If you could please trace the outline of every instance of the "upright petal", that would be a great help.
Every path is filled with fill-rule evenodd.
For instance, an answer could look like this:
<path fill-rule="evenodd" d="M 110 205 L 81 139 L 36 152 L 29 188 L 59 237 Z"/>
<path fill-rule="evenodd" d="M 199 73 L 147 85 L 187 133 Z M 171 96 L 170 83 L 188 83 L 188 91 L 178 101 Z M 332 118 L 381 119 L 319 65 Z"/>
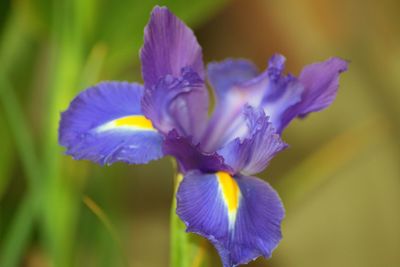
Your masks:
<path fill-rule="evenodd" d="M 158 159 L 163 155 L 161 149 L 162 137 L 153 126 L 151 121 L 142 114 L 140 104 L 143 92 L 142 86 L 138 84 L 123 82 L 103 82 L 84 91 L 77 96 L 71 103 L 67 110 L 61 114 L 61 119 L 59 129 L 59 143 L 67 148 L 66 153 L 72 156 L 76 159 L 87 159 L 102 164 L 111 164 L 117 161 L 121 161 L 131 163 L 146 163 L 151 160 Z"/>
<path fill-rule="evenodd" d="M 228 59 L 221 62 L 212 62 L 207 65 L 207 72 L 209 81 L 213 88 L 215 93 L 216 93 L 217 101 L 223 101 L 226 93 L 229 93 L 229 90 L 234 86 L 245 82 L 257 76 L 258 72 L 257 67 L 251 62 L 247 60 L 239 59 Z"/>
<path fill-rule="evenodd" d="M 280 224 L 284 216 L 284 209 L 277 193 L 265 182 L 257 178 L 241 176 L 235 178 L 224 172 L 219 172 L 212 174 L 204 174 L 193 172 L 185 176 L 179 187 L 177 195 L 177 213 L 187 226 L 187 231 L 202 235 L 212 242 L 220 254 L 224 267 L 231 267 L 247 263 L 259 256 L 270 257 L 274 249 L 278 244 L 281 238 Z"/>
<path fill-rule="evenodd" d="M 340 58 L 331 58 L 324 62 L 312 64 L 305 67 L 302 71 L 299 77 L 300 82 L 302 83 L 305 89 L 302 96 L 301 104 L 302 108 L 300 116 L 304 116 L 311 112 L 319 111 L 329 106 L 335 98 L 339 84 L 339 74 L 347 70 L 348 63 Z"/>
<path fill-rule="evenodd" d="M 208 92 L 204 84 L 204 69 L 201 49 L 191 29 L 186 26 L 183 22 L 174 15 L 165 7 L 155 7 L 152 12 L 150 21 L 145 29 L 144 44 L 141 50 L 140 56 L 142 64 L 142 72 L 145 85 L 146 97 L 144 109 L 145 114 L 155 123 L 155 127 L 165 133 L 176 127 L 181 134 L 188 135 L 192 135 L 196 141 L 201 134 L 205 126 L 208 110 Z"/>
<path fill-rule="evenodd" d="M 248 135 L 243 138 L 236 138 L 216 152 L 224 158 L 225 164 L 231 167 L 234 173 L 240 172 L 247 175 L 252 175 L 260 172 L 266 168 L 272 158 L 278 153 L 286 148 L 287 146 L 276 132 L 272 125 L 269 121 L 262 109 L 255 109 L 250 106 L 246 106 L 244 113 L 246 119 L 248 130 Z"/>
<path fill-rule="evenodd" d="M 202 58 L 202 53 L 201 48 L 196 39 L 191 29 L 165 7 L 160 7 L 156 6 L 152 11 L 150 20 L 145 29 L 144 44 L 141 50 L 140 55 L 142 66 L 142 71 L 145 87 L 149 88 L 157 84 L 159 79 L 167 75 L 171 75 L 175 77 L 179 76 L 182 68 L 189 67 L 199 74 L 201 79 L 204 79 L 204 68 Z"/>
<path fill-rule="evenodd" d="M 278 133 L 282 127 L 283 116 L 288 109 L 301 101 L 301 96 L 304 90 L 303 85 L 299 82 L 297 78 L 291 75 L 284 75 L 283 72 L 285 65 L 285 59 L 282 55 L 276 54 L 269 61 L 269 65 L 267 71 L 269 82 L 262 101 L 260 105 L 264 110 L 266 114 L 270 119 L 270 121 Z M 263 87 L 263 83 L 266 83 L 265 79 L 261 79 L 253 84 L 256 87 Z"/>
<path fill-rule="evenodd" d="M 241 83 L 237 83 L 226 89 L 224 97 L 218 103 L 203 137 L 203 150 L 210 151 L 221 148 L 225 144 L 238 137 L 243 137 L 246 133 L 243 127 L 244 121 L 240 114 L 246 104 L 256 107 L 263 108 L 272 125 L 279 133 L 282 123 L 282 117 L 289 108 L 300 101 L 303 88 L 302 84 L 294 77 L 289 75 L 285 76 L 283 73 L 285 58 L 280 55 L 274 55 L 270 60 L 267 70 L 256 77 Z"/>
<path fill-rule="evenodd" d="M 208 101 L 203 101 L 205 96 L 208 97 L 203 81 L 191 68 L 183 68 L 181 74 L 178 78 L 168 75 L 159 80 L 157 84 L 151 88 L 146 89 L 144 95 L 142 102 L 143 113 L 151 119 L 157 129 L 166 134 L 173 129 L 176 129 L 181 136 L 191 136 L 198 142 L 198 136 L 202 135 L 207 119 Z"/>
<path fill-rule="evenodd" d="M 347 62 L 339 58 L 332 58 L 320 63 L 315 63 L 304 67 L 299 77 L 299 79 L 303 86 L 304 90 L 301 96 L 301 101 L 286 111 L 283 117 L 283 124 L 282 128 L 288 124 L 292 119 L 298 116 L 301 117 L 305 117 L 308 113 L 322 110 L 328 107 L 332 103 L 336 96 L 339 85 L 339 77 L 341 73 L 347 70 L 348 64 Z"/>

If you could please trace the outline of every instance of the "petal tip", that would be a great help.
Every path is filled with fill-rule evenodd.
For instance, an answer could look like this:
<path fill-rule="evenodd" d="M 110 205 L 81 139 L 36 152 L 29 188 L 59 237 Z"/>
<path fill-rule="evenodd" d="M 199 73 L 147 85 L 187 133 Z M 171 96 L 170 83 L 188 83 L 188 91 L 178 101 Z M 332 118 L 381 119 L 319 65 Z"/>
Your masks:
<path fill-rule="evenodd" d="M 327 64 L 328 64 L 334 68 L 340 73 L 344 72 L 348 70 L 348 65 L 350 64 L 350 60 L 346 60 L 339 57 L 331 57 L 331 58 L 327 60 Z"/>
<path fill-rule="evenodd" d="M 283 70 L 285 65 L 286 59 L 282 54 L 277 53 L 273 55 L 272 56 L 269 60 L 268 64 L 268 68 L 274 68 L 281 71 Z"/>

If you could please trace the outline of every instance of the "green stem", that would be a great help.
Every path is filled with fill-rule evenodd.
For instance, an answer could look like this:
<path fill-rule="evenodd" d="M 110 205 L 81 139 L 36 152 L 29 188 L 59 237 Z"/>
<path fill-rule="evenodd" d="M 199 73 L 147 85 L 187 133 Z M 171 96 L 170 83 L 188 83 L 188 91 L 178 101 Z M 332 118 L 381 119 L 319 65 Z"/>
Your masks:
<path fill-rule="evenodd" d="M 191 233 L 187 233 L 185 224 L 182 222 L 176 213 L 177 202 L 176 201 L 176 196 L 178 189 L 179 185 L 183 178 L 182 174 L 176 173 L 174 180 L 174 194 L 171 207 L 170 216 L 170 267 L 197 267 L 204 266 L 204 260 L 206 252 L 205 240 L 198 236 Z M 175 167 L 176 165 L 174 161 Z"/>
<path fill-rule="evenodd" d="M 182 248 L 183 244 L 182 235 L 180 232 L 185 230 L 183 223 L 180 220 L 176 213 L 177 202 L 176 201 L 176 193 L 179 186 L 180 178 L 179 174 L 176 174 L 174 178 L 174 191 L 171 208 L 170 215 L 170 248 L 171 252 L 170 259 L 170 267 L 183 266 L 182 262 L 184 261 L 183 257 Z"/>

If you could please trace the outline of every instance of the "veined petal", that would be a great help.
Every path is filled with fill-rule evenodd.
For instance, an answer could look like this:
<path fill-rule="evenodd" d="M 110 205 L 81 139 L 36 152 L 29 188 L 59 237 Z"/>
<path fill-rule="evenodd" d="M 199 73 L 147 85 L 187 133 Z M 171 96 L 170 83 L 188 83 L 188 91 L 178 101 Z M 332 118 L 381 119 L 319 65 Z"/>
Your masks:
<path fill-rule="evenodd" d="M 87 159 L 102 164 L 111 164 L 117 161 L 121 161 L 131 163 L 146 163 L 151 160 L 157 159 L 163 156 L 161 149 L 162 137 L 153 126 L 151 121 L 144 116 L 141 111 L 140 104 L 143 92 L 142 86 L 134 83 L 120 82 L 103 82 L 84 91 L 77 96 L 71 103 L 67 110 L 61 114 L 61 119 L 59 129 L 59 143 L 67 148 L 66 153 L 72 156 L 76 159 Z"/>
<path fill-rule="evenodd" d="M 299 81 L 303 84 L 304 90 L 301 97 L 301 101 L 286 111 L 283 117 L 283 127 L 287 125 L 292 119 L 298 116 L 301 117 L 305 117 L 308 113 L 322 110 L 328 107 L 332 103 L 336 96 L 339 85 L 339 77 L 341 73 L 347 70 L 348 64 L 346 61 L 339 58 L 331 58 L 323 62 L 315 63 L 304 67 L 299 77 Z"/>
<path fill-rule="evenodd" d="M 294 77 L 289 75 L 285 77 L 282 73 L 284 66 L 285 58 L 280 55 L 275 55 L 271 58 L 267 70 L 256 77 L 241 83 L 234 84 L 231 88 L 226 90 L 225 96 L 218 102 L 209 124 L 202 139 L 202 145 L 205 151 L 212 151 L 220 148 L 232 140 L 243 137 L 247 134 L 245 125 L 245 121 L 241 114 L 246 104 L 256 107 L 263 108 L 265 113 L 270 119 L 271 124 L 279 133 L 282 123 L 282 117 L 286 110 L 300 101 L 303 90 L 302 84 Z"/>
<path fill-rule="evenodd" d="M 257 76 L 258 72 L 257 67 L 250 61 L 242 59 L 228 59 L 221 62 L 212 62 L 207 65 L 207 72 L 209 81 L 213 88 L 215 93 L 216 93 L 217 101 L 222 101 L 225 96 L 233 86 L 243 83 Z"/>
<path fill-rule="evenodd" d="M 276 132 L 272 125 L 269 121 L 262 109 L 255 109 L 250 106 L 246 106 L 244 113 L 246 119 L 248 130 L 248 134 L 243 138 L 236 138 L 216 152 L 223 157 L 225 164 L 231 167 L 234 173 L 240 172 L 247 175 L 252 175 L 260 172 L 267 167 L 270 161 L 276 154 L 285 149 L 287 145 Z"/>
<path fill-rule="evenodd" d="M 191 29 L 185 25 L 182 21 L 169 11 L 168 8 L 156 6 L 152 11 L 150 20 L 145 29 L 144 40 L 144 44 L 141 50 L 140 55 L 142 66 L 142 71 L 145 87 L 150 88 L 158 83 L 159 79 L 167 75 L 171 75 L 175 77 L 179 76 L 182 68 L 189 67 L 199 75 L 201 79 L 204 79 L 204 68 L 202 58 L 202 53 L 201 48 L 196 39 Z"/>
<path fill-rule="evenodd" d="M 208 92 L 204 84 L 204 69 L 201 49 L 191 29 L 165 7 L 156 6 L 152 11 L 150 20 L 145 29 L 144 42 L 140 55 L 142 66 L 142 73 L 145 85 L 145 97 L 143 104 L 144 113 L 152 120 L 156 128 L 165 134 L 174 128 L 182 135 L 191 135 L 196 142 L 204 130 L 208 112 Z"/>
<path fill-rule="evenodd" d="M 259 256 L 270 257 L 274 249 L 278 244 L 281 238 L 280 224 L 284 216 L 284 209 L 277 193 L 265 182 L 257 178 L 243 176 L 233 177 L 223 171 L 212 174 L 204 174 L 192 172 L 185 176 L 179 187 L 177 195 L 177 213 L 187 226 L 187 231 L 202 235 L 212 242 L 220 254 L 224 267 L 231 267 L 247 263 Z"/>
<path fill-rule="evenodd" d="M 303 94 L 301 103 L 302 109 L 300 116 L 305 116 L 309 113 L 321 110 L 329 106 L 335 98 L 339 84 L 339 74 L 347 70 L 348 64 L 346 61 L 339 58 L 331 58 L 324 62 L 311 64 L 305 67 L 302 71 L 299 77 L 300 82 L 302 83 L 305 89 Z"/>
<path fill-rule="evenodd" d="M 269 79 L 261 78 L 259 80 L 254 82 L 254 86 L 262 88 L 268 79 L 269 82 L 262 101 L 260 105 L 263 109 L 265 113 L 270 119 L 270 121 L 278 133 L 280 133 L 283 126 L 283 116 L 288 109 L 301 101 L 301 96 L 304 90 L 302 83 L 299 82 L 297 78 L 291 75 L 284 75 L 283 72 L 285 65 L 285 57 L 276 53 L 269 61 L 269 64 L 266 73 Z"/>
<path fill-rule="evenodd" d="M 142 106 L 143 112 L 147 117 L 151 119 L 157 129 L 166 134 L 173 129 L 176 129 L 180 135 L 187 136 L 192 136 L 196 141 L 202 133 L 206 123 L 207 119 L 208 101 L 203 101 L 209 97 L 203 81 L 196 72 L 189 68 L 183 68 L 178 78 L 171 75 L 167 75 L 159 80 L 157 84 L 151 88 L 146 88 L 142 102 Z"/>

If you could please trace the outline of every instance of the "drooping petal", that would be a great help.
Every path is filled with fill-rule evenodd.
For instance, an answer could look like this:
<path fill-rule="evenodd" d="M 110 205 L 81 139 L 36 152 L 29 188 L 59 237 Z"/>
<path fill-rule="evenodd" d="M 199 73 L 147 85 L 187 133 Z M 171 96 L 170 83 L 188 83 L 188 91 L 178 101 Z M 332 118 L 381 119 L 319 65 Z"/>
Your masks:
<path fill-rule="evenodd" d="M 248 130 L 248 135 L 243 138 L 236 138 L 216 152 L 224 158 L 225 164 L 231 167 L 234 173 L 240 172 L 247 175 L 252 175 L 260 172 L 266 168 L 272 158 L 278 153 L 286 148 L 287 146 L 276 132 L 272 125 L 269 121 L 262 109 L 255 109 L 250 106 L 246 106 L 244 113 L 246 119 Z"/>
<path fill-rule="evenodd" d="M 263 108 L 272 125 L 278 132 L 281 127 L 282 117 L 286 110 L 300 101 L 303 88 L 302 84 L 294 77 L 290 75 L 286 76 L 282 74 L 284 66 L 285 58 L 280 55 L 275 55 L 271 58 L 267 70 L 256 77 L 245 82 L 236 84 L 226 91 L 224 98 L 218 103 L 203 137 L 202 141 L 204 150 L 209 151 L 221 148 L 225 144 L 236 138 L 243 137 L 246 133 L 243 127 L 244 121 L 240 115 L 243 109 L 246 104 L 256 107 Z"/>
<path fill-rule="evenodd" d="M 185 176 L 179 187 L 177 195 L 177 213 L 187 226 L 187 231 L 202 235 L 212 242 L 220 254 L 224 267 L 231 267 L 246 263 L 260 256 L 270 257 L 274 249 L 278 244 L 281 238 L 280 224 L 284 216 L 284 210 L 278 195 L 269 184 L 255 177 L 240 176 L 235 178 L 224 172 L 218 172 L 214 174 L 204 174 L 193 172 Z"/>
<path fill-rule="evenodd" d="M 216 93 L 217 101 L 222 101 L 226 93 L 234 86 L 245 82 L 257 76 L 258 72 L 257 67 L 251 62 L 247 60 L 239 59 L 228 59 L 221 62 L 212 62 L 207 65 L 207 72 L 209 81 L 213 88 L 215 93 Z"/>
<path fill-rule="evenodd" d="M 220 170 L 229 171 L 233 171 L 224 162 L 224 158 L 216 153 L 205 153 L 201 151 L 199 145 L 194 145 L 191 137 L 184 137 L 180 136 L 174 129 L 167 136 L 163 144 L 163 151 L 165 155 L 170 155 L 174 157 L 178 162 L 181 172 L 185 173 L 191 170 L 199 170 L 205 172 L 212 172 Z"/>
<path fill-rule="evenodd" d="M 323 62 L 315 63 L 304 67 L 299 77 L 299 81 L 303 84 L 304 90 L 301 97 L 301 101 L 286 111 L 283 120 L 283 127 L 287 125 L 292 119 L 298 116 L 303 117 L 307 115 L 308 113 L 322 110 L 326 108 L 332 103 L 336 96 L 339 85 L 339 77 L 341 73 L 347 70 L 348 62 L 339 58 L 331 58 Z"/>
<path fill-rule="evenodd" d="M 144 95 L 142 102 L 143 113 L 151 119 L 157 129 L 166 134 L 173 129 L 176 129 L 180 135 L 187 136 L 192 136 L 196 141 L 202 133 L 206 123 L 207 119 L 208 102 L 203 100 L 207 93 L 202 79 L 191 68 L 183 68 L 182 72 L 178 78 L 171 75 L 167 75 L 161 79 L 156 85 L 151 88 L 146 89 Z"/>
<path fill-rule="evenodd" d="M 196 141 L 201 134 L 205 126 L 208 110 L 208 92 L 204 84 L 204 69 L 201 49 L 191 29 L 188 27 L 165 7 L 157 7 L 153 9 L 150 20 L 145 29 L 144 44 L 141 50 L 140 56 L 142 64 L 142 72 L 145 85 L 145 89 L 146 99 L 144 103 L 144 112 L 154 123 L 156 128 L 160 130 L 165 134 L 175 128 L 183 135 L 191 135 Z"/>
<path fill-rule="evenodd" d="M 196 39 L 192 30 L 188 27 L 178 18 L 165 7 L 156 6 L 152 11 L 150 20 L 145 29 L 144 40 L 144 44 L 141 50 L 140 55 L 142 66 L 142 71 L 145 87 L 150 88 L 158 83 L 159 79 L 167 75 L 171 75 L 175 77 L 180 76 L 181 68 L 189 67 L 199 75 L 201 79 L 204 79 L 204 68 L 202 58 L 202 53 L 201 48 Z"/>
<path fill-rule="evenodd" d="M 102 164 L 111 164 L 117 161 L 121 161 L 129 163 L 147 163 L 148 161 L 160 158 L 163 154 L 161 149 L 162 137 L 153 126 L 151 121 L 144 116 L 141 111 L 140 103 L 143 93 L 143 89 L 141 85 L 133 83 L 121 82 L 103 82 L 84 91 L 77 96 L 71 103 L 67 110 L 61 114 L 61 118 L 59 128 L 59 143 L 68 149 L 66 153 L 72 156 L 76 159 L 87 159 Z"/>

